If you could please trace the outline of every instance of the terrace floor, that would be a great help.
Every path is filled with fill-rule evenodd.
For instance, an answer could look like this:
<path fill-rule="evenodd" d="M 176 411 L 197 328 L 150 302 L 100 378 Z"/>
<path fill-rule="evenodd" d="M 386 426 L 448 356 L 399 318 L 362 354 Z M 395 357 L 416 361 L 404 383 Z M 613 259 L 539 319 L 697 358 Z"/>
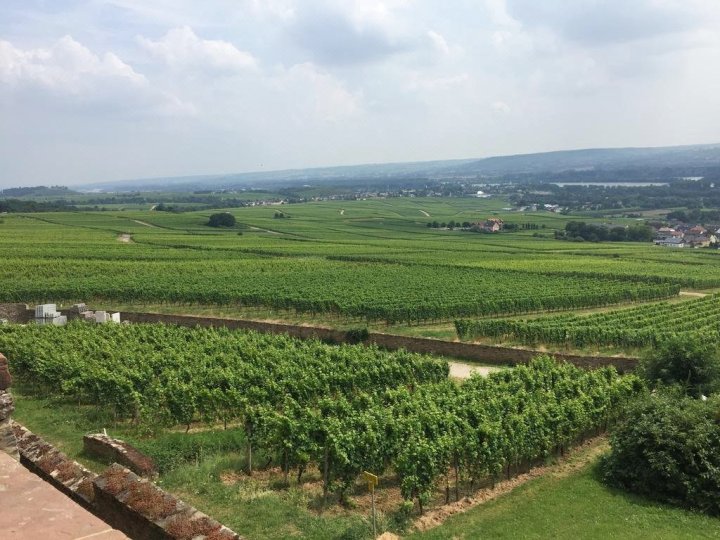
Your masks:
<path fill-rule="evenodd" d="M 119 540 L 128 538 L 122 533 L 114 529 L 79 505 L 6 454 L 0 451 L 0 536 L 5 540 L 87 540 Z"/>

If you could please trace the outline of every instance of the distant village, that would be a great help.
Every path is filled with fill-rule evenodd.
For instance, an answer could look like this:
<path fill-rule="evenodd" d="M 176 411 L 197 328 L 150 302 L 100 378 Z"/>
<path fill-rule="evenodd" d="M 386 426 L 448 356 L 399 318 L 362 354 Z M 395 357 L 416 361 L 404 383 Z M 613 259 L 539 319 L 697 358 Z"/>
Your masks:
<path fill-rule="evenodd" d="M 717 235 L 720 235 L 720 229 L 714 231 L 710 231 L 699 225 L 692 226 L 681 224 L 672 227 L 665 226 L 658 228 L 654 240 L 655 245 L 673 248 L 698 247 L 708 247 L 712 245 L 717 245 Z"/>

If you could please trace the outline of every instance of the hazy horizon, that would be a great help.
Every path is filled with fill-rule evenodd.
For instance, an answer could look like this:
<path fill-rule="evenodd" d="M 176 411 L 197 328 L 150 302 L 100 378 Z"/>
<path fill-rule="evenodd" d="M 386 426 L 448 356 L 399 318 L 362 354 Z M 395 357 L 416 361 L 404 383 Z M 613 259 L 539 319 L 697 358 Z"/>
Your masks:
<path fill-rule="evenodd" d="M 186 0 L 57 0 L 51 4 L 38 0 L 6 0 L 0 9 L 0 187 L 49 184 L 73 185 L 130 179 L 212 175 L 336 166 L 478 158 L 573 149 L 672 146 L 720 142 L 720 73 L 708 67 L 720 64 L 720 8 L 710 0 L 639 0 L 629 5 L 625 2 L 500 0 L 462 1 L 446 7 L 427 0 L 243 0 L 214 0 L 199 4 Z"/>

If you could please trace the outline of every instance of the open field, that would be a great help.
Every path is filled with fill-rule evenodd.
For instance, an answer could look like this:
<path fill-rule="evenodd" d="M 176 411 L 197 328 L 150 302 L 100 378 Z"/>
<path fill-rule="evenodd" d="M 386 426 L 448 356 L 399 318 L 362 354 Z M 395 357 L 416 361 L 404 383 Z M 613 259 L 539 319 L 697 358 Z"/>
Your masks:
<path fill-rule="evenodd" d="M 561 471 L 553 472 L 519 487 L 507 495 L 448 518 L 443 525 L 425 532 L 409 535 L 414 539 L 463 539 L 481 538 L 504 539 L 556 539 L 560 540 L 591 539 L 604 540 L 610 538 L 621 540 L 639 540 L 649 538 L 664 540 L 691 539 L 720 539 L 720 519 L 657 503 L 605 486 L 598 478 L 596 462 L 592 461 L 579 470 L 568 473 Z"/>

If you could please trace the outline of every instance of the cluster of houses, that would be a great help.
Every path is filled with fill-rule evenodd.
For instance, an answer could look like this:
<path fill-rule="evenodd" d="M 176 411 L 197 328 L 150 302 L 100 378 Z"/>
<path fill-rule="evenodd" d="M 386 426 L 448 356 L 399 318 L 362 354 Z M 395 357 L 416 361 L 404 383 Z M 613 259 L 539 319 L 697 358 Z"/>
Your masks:
<path fill-rule="evenodd" d="M 87 309 L 86 304 L 74 304 L 69 310 L 67 315 L 64 315 L 59 312 L 56 304 L 44 304 L 35 306 L 35 315 L 34 319 L 36 324 L 63 326 L 68 323 L 68 318 L 73 319 L 78 319 L 90 322 L 103 324 L 112 322 L 117 323 L 121 323 L 120 313 L 112 313 L 105 311 L 91 311 Z"/>
<path fill-rule="evenodd" d="M 686 225 L 678 225 L 674 227 L 662 227 L 658 229 L 654 241 L 655 245 L 678 248 L 691 247 L 706 247 L 712 244 L 717 244 L 717 235 L 720 235 L 720 229 L 714 232 L 710 231 L 699 225 L 691 227 Z"/>
<path fill-rule="evenodd" d="M 516 210 L 519 212 L 536 212 L 542 210 L 554 213 L 561 213 L 565 208 L 557 204 L 542 204 L 534 203 L 526 206 L 521 206 L 516 209 L 512 208 L 508 208 L 507 210 Z"/>

